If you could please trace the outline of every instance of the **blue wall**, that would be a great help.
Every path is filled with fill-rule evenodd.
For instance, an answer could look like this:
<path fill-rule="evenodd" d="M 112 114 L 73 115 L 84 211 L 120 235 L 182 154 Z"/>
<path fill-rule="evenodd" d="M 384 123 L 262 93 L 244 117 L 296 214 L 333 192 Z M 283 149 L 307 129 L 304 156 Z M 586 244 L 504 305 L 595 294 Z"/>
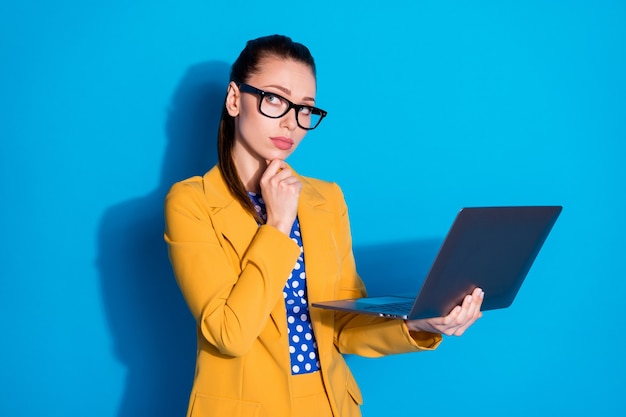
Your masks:
<path fill-rule="evenodd" d="M 349 202 L 357 263 L 372 292 L 382 292 L 388 275 L 424 273 L 459 207 L 473 205 L 562 204 L 565 208 L 511 309 L 490 312 L 462 338 L 450 338 L 435 352 L 374 359 L 348 358 L 365 394 L 364 416 L 407 415 L 422 410 L 443 416 L 626 415 L 626 366 L 623 316 L 626 188 L 626 5 L 617 1 L 518 2 L 390 1 L 372 6 L 353 1 L 331 3 L 255 2 L 228 7 L 227 2 L 173 1 L 58 2 L 0 2 L 0 154 L 2 230 L 0 312 L 2 320 L 0 416 L 171 416 L 183 414 L 193 373 L 194 325 L 171 275 L 162 236 L 162 199 L 172 182 L 205 171 L 215 162 L 214 131 L 228 68 L 247 39 L 277 31 L 309 45 L 318 63 L 318 103 L 330 112 L 320 129 L 310 134 L 290 161 L 301 173 L 339 182 Z"/>

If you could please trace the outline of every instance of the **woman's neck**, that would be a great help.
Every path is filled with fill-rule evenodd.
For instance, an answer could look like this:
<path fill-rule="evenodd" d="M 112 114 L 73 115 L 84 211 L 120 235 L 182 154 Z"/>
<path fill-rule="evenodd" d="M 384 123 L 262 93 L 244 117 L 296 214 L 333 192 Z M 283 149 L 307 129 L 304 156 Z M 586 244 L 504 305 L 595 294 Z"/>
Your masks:
<path fill-rule="evenodd" d="M 241 161 L 236 158 L 235 157 L 234 162 L 238 174 L 246 191 L 250 191 L 256 193 L 260 193 L 260 179 L 267 166 L 266 162 L 253 159 L 245 161 Z"/>

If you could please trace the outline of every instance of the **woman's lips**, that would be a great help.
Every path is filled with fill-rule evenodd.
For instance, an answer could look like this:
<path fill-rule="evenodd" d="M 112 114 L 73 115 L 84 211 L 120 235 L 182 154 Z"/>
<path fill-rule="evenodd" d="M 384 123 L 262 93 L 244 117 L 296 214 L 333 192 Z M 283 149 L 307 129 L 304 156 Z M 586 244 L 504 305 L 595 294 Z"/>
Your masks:
<path fill-rule="evenodd" d="M 270 137 L 270 139 L 276 147 L 282 150 L 287 150 L 291 149 L 295 142 L 291 139 L 286 137 Z"/>

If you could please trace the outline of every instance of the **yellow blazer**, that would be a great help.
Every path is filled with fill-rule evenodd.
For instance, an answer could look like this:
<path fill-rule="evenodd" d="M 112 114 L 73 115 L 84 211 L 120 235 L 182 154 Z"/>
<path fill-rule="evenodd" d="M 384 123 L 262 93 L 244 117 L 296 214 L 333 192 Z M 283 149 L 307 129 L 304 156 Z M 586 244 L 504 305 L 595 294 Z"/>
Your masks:
<path fill-rule="evenodd" d="M 238 417 L 254 416 L 271 417 L 291 417 L 291 368 L 288 348 L 286 312 L 283 296 L 283 287 L 300 254 L 300 247 L 287 236 L 268 225 L 258 226 L 254 219 L 230 194 L 218 168 L 214 167 L 206 174 L 177 183 L 171 188 L 165 203 L 166 228 L 165 239 L 169 246 L 170 259 L 178 284 L 197 323 L 198 346 L 195 377 L 187 417 L 217 416 Z M 426 333 L 410 333 L 403 321 L 310 308 L 310 317 L 317 344 L 323 380 L 335 417 L 360 416 L 361 393 L 343 358 L 343 353 L 374 357 L 388 354 L 433 349 L 441 342 L 441 335 Z M 365 296 L 366 290 L 356 271 L 346 204 L 342 192 L 336 184 L 299 176 L 303 185 L 298 210 L 306 261 L 308 302 Z"/>

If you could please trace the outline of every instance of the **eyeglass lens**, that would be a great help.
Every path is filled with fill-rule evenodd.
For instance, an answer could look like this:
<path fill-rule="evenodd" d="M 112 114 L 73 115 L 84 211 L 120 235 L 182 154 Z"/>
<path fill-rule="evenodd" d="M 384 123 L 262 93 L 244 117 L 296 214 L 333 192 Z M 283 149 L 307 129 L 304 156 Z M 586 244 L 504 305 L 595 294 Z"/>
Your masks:
<path fill-rule="evenodd" d="M 287 113 L 290 109 L 290 103 L 280 96 L 265 93 L 263 97 L 261 97 L 260 110 L 263 114 L 269 117 L 276 118 L 281 117 Z M 296 108 L 296 121 L 302 128 L 309 129 L 316 127 L 321 120 L 322 116 L 311 107 L 306 107 Z"/>

